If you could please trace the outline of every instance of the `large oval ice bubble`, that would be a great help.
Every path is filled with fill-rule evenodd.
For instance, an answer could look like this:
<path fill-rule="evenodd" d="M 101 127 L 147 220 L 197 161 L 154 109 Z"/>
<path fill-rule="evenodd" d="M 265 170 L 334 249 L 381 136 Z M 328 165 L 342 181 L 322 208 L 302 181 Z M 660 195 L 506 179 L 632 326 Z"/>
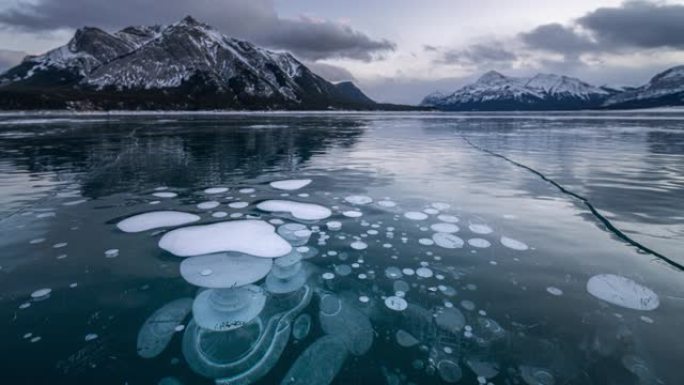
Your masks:
<path fill-rule="evenodd" d="M 208 288 L 226 288 L 239 287 L 259 281 L 267 275 L 271 269 L 273 264 L 272 259 L 254 257 L 249 255 L 238 253 L 219 253 L 194 257 L 183 260 L 180 266 L 180 272 L 182 277 L 189 283 L 196 286 Z"/>
<path fill-rule="evenodd" d="M 322 294 L 320 301 L 320 310 L 319 317 L 322 329 L 328 334 L 340 337 L 351 353 L 355 355 L 363 355 L 369 350 L 373 342 L 373 328 L 368 317 L 348 302 L 333 294 Z"/>
<path fill-rule="evenodd" d="M 192 307 L 194 320 L 202 328 L 215 331 L 226 331 L 235 329 L 240 327 L 256 318 L 264 308 L 266 297 L 264 291 L 260 287 L 253 285 L 249 285 L 238 288 L 230 289 L 212 289 L 201 292 L 195 299 Z"/>
<path fill-rule="evenodd" d="M 316 221 L 330 217 L 332 214 L 331 210 L 323 206 L 316 204 L 282 200 L 268 200 L 262 202 L 257 205 L 257 208 L 263 211 L 279 213 L 289 213 L 293 218 L 309 221 Z"/>
<path fill-rule="evenodd" d="M 326 385 L 332 382 L 344 363 L 347 356 L 347 350 L 342 340 L 343 336 L 324 336 L 317 340 L 304 351 L 297 359 L 287 373 L 281 383 L 281 385 Z"/>
<path fill-rule="evenodd" d="M 153 313 L 145 322 L 138 333 L 137 342 L 137 351 L 140 356 L 144 358 L 152 358 L 157 356 L 162 353 L 172 339 L 178 325 L 186 318 L 192 307 L 193 300 L 190 298 L 183 298 L 172 301 Z"/>
<path fill-rule="evenodd" d="M 593 296 L 609 303 L 629 309 L 645 311 L 650 311 L 656 309 L 659 305 L 659 298 L 657 294 L 647 287 L 643 286 L 628 278 L 612 274 L 600 274 L 594 276 L 589 279 L 586 286 L 589 293 Z"/>
<path fill-rule="evenodd" d="M 159 242 L 159 247 L 177 256 L 185 257 L 231 251 L 262 257 L 273 258 L 285 255 L 291 251 L 291 245 L 275 233 L 275 228 L 270 224 L 260 220 L 237 220 L 206 225 L 192 226 L 173 230 L 165 234 Z"/>

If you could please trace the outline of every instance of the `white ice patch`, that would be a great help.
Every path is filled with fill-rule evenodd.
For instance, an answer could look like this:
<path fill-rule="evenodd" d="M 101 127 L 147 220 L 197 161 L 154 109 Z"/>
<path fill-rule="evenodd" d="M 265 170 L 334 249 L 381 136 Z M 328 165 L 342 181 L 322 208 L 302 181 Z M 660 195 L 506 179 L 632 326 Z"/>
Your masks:
<path fill-rule="evenodd" d="M 162 192 L 158 192 L 151 194 L 154 196 L 160 198 L 172 198 L 177 197 L 178 194 L 173 192 L 169 192 L 163 191 Z"/>
<path fill-rule="evenodd" d="M 506 247 L 512 249 L 520 251 L 524 251 L 528 249 L 528 245 L 522 242 L 508 237 L 502 236 L 500 240 L 501 244 Z"/>
<path fill-rule="evenodd" d="M 435 202 L 430 205 L 434 208 L 441 211 L 446 210 L 450 208 L 450 204 L 442 202 Z"/>
<path fill-rule="evenodd" d="M 31 294 L 31 298 L 36 299 L 40 299 L 44 297 L 46 297 L 51 294 L 52 290 L 53 289 L 48 288 L 44 288 L 35 291 Z"/>
<path fill-rule="evenodd" d="M 238 209 L 246 208 L 249 204 L 248 202 L 240 201 L 235 201 L 237 202 L 232 202 L 227 205 L 231 208 Z"/>
<path fill-rule="evenodd" d="M 188 213 L 173 211 L 155 211 L 136 215 L 125 219 L 117 223 L 117 227 L 122 231 L 130 233 L 140 232 L 158 228 L 179 226 L 200 220 L 200 217 L 196 215 Z"/>
<path fill-rule="evenodd" d="M 356 241 L 352 243 L 351 242 L 350 247 L 356 250 L 363 250 L 367 248 L 368 246 L 367 244 L 361 241 Z"/>
<path fill-rule="evenodd" d="M 459 237 L 450 233 L 444 233 L 438 232 L 433 235 L 432 238 L 434 240 L 435 244 L 441 247 L 450 249 L 461 248 L 464 246 L 464 241 Z"/>
<path fill-rule="evenodd" d="M 385 305 L 390 309 L 396 311 L 401 311 L 405 310 L 408 306 L 406 300 L 398 296 L 390 296 L 385 299 Z"/>
<path fill-rule="evenodd" d="M 327 218 L 332 214 L 331 210 L 323 206 L 315 204 L 281 200 L 268 200 L 258 204 L 257 208 L 263 211 L 274 212 L 286 212 L 291 214 L 295 218 L 303 220 L 319 220 Z"/>
<path fill-rule="evenodd" d="M 455 233 L 459 231 L 460 230 L 458 226 L 452 223 L 438 223 L 431 225 L 431 229 L 436 232 L 449 233 Z"/>
<path fill-rule="evenodd" d="M 370 203 L 374 201 L 371 197 L 360 195 L 351 195 L 353 196 L 348 196 L 344 198 L 346 202 L 356 205 L 365 205 Z"/>
<path fill-rule="evenodd" d="M 478 248 L 487 248 L 491 246 L 491 243 L 485 239 L 479 238 L 473 238 L 468 240 L 468 244 L 473 247 Z"/>
<path fill-rule="evenodd" d="M 228 188 L 224 187 L 215 187 L 211 188 L 208 188 L 204 190 L 204 193 L 209 194 L 219 194 L 224 193 L 228 191 Z"/>
<path fill-rule="evenodd" d="M 489 234 L 493 232 L 493 229 L 489 226 L 485 224 L 470 224 L 469 227 L 470 231 L 477 234 Z"/>
<path fill-rule="evenodd" d="M 450 223 L 457 223 L 459 222 L 459 218 L 455 216 L 446 214 L 442 214 L 437 217 L 440 221 Z"/>
<path fill-rule="evenodd" d="M 362 212 L 354 210 L 349 210 L 351 211 L 344 211 L 342 214 L 346 217 L 353 218 L 357 218 L 362 216 L 363 215 Z"/>
<path fill-rule="evenodd" d="M 586 286 L 589 293 L 595 297 L 602 300 L 615 305 L 630 309 L 644 311 L 650 311 L 656 309 L 659 305 L 659 298 L 657 294 L 647 287 L 643 286 L 628 278 L 612 274 L 601 274 L 593 276 L 589 279 Z"/>
<path fill-rule="evenodd" d="M 407 212 L 403 215 L 408 219 L 418 221 L 424 220 L 428 218 L 428 215 L 422 212 Z"/>
<path fill-rule="evenodd" d="M 197 208 L 204 210 L 208 210 L 213 209 L 219 206 L 220 204 L 219 202 L 215 201 L 206 201 L 208 202 L 204 202 L 197 204 Z"/>
<path fill-rule="evenodd" d="M 293 180 L 289 180 L 275 181 L 270 183 L 270 187 L 281 190 L 291 191 L 300 189 L 310 184 L 313 181 L 310 179 L 297 179 Z"/>
<path fill-rule="evenodd" d="M 388 208 L 396 207 L 397 204 L 393 201 L 389 200 L 382 200 L 377 202 L 379 206 L 385 207 Z"/>
<path fill-rule="evenodd" d="M 259 257 L 274 258 L 285 255 L 291 251 L 291 245 L 276 233 L 274 226 L 266 222 L 258 220 L 237 220 L 206 225 L 186 227 L 168 232 L 159 240 L 159 247 L 175 255 L 183 257 L 215 253 L 227 251 L 233 251 Z"/>

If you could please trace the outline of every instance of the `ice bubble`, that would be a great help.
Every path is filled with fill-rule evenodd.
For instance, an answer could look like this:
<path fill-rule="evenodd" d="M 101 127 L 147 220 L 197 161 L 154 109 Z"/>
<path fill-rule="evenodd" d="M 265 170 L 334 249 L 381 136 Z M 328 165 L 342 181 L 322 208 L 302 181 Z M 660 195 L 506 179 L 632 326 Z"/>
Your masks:
<path fill-rule="evenodd" d="M 297 223 L 288 223 L 278 227 L 277 233 L 294 246 L 302 246 L 306 244 L 309 240 L 311 235 L 311 231 L 305 225 Z"/>
<path fill-rule="evenodd" d="M 437 365 L 437 370 L 439 374 L 441 379 L 445 382 L 450 383 L 455 383 L 461 380 L 462 375 L 462 371 L 457 363 L 451 360 L 440 360 Z"/>
<path fill-rule="evenodd" d="M 53 249 L 54 248 L 56 249 L 65 247 L 69 244 L 66 242 L 60 242 L 62 243 L 57 243 L 53 245 Z"/>
<path fill-rule="evenodd" d="M 271 269 L 272 265 L 272 259 L 254 257 L 250 255 L 238 253 L 220 253 L 216 254 L 204 255 L 185 259 L 180 266 L 180 272 L 182 277 L 191 284 L 196 286 L 208 288 L 226 288 L 243 286 L 249 284 L 259 281 L 267 275 Z"/>
<path fill-rule="evenodd" d="M 529 385 L 555 385 L 555 379 L 551 372 L 547 369 L 529 366 L 520 365 L 519 369 L 520 369 L 521 376 L 524 382 Z"/>
<path fill-rule="evenodd" d="M 331 280 L 335 278 L 335 275 L 333 273 L 329 272 L 326 272 L 322 274 L 322 278 L 325 280 Z"/>
<path fill-rule="evenodd" d="M 200 220 L 199 216 L 193 214 L 175 211 L 155 211 L 132 216 L 117 223 L 117 227 L 123 232 L 132 233 L 140 232 L 158 228 L 179 226 Z"/>
<path fill-rule="evenodd" d="M 374 331 L 371 323 L 367 316 L 348 302 L 333 294 L 322 294 L 320 301 L 319 310 L 319 315 L 321 326 L 324 332 L 330 335 L 341 337 L 349 352 L 355 355 L 363 355 L 369 350 L 373 342 Z"/>
<path fill-rule="evenodd" d="M 109 249 L 104 252 L 106 258 L 116 258 L 119 254 L 119 249 Z"/>
<path fill-rule="evenodd" d="M 370 300 L 371 299 L 367 296 L 359 296 L 358 300 L 362 303 L 368 303 Z"/>
<path fill-rule="evenodd" d="M 31 298 L 36 299 L 43 299 L 50 295 L 52 291 L 52 289 L 48 288 L 44 288 L 35 291 L 31 294 Z"/>
<path fill-rule="evenodd" d="M 160 198 L 172 198 L 177 197 L 178 194 L 173 192 L 168 192 L 164 191 L 162 192 L 158 192 L 151 194 L 154 196 Z"/>
<path fill-rule="evenodd" d="M 423 278 L 429 278 L 433 276 L 433 271 L 430 269 L 426 267 L 421 267 L 415 270 L 417 276 Z"/>
<path fill-rule="evenodd" d="M 86 342 L 94 340 L 98 338 L 98 335 L 94 333 L 90 333 L 85 336 L 84 339 Z"/>
<path fill-rule="evenodd" d="M 175 332 L 175 328 L 184 320 L 190 311 L 192 306 L 192 298 L 182 298 L 173 301 L 165 305 L 153 313 L 145 322 L 142 326 L 138 334 L 137 341 L 137 351 L 140 356 L 144 358 L 152 358 L 158 356 L 167 346 L 170 342 Z"/>
<path fill-rule="evenodd" d="M 428 218 L 428 215 L 424 213 L 420 212 L 416 212 L 410 211 L 412 212 L 408 212 L 404 213 L 404 217 L 411 220 L 419 221 L 424 220 Z"/>
<path fill-rule="evenodd" d="M 229 215 L 227 213 L 223 211 L 219 211 L 212 213 L 212 217 L 217 218 L 224 218 Z"/>
<path fill-rule="evenodd" d="M 464 316 L 462 312 L 455 308 L 444 308 L 436 315 L 435 320 L 437 326 L 444 330 L 455 334 L 459 332 L 464 328 L 466 321 Z"/>
<path fill-rule="evenodd" d="M 206 290 L 197 295 L 192 306 L 194 319 L 198 326 L 205 329 L 216 331 L 226 331 L 235 329 L 240 327 L 257 317 L 263 309 L 265 304 L 266 298 L 264 291 L 259 286 L 251 285 L 247 285 L 239 288 L 223 289 L 212 289 Z"/>
<path fill-rule="evenodd" d="M 344 198 L 346 202 L 356 205 L 365 205 L 370 203 L 374 201 L 371 197 L 360 195 L 351 195 L 353 196 L 348 196 Z"/>
<path fill-rule="evenodd" d="M 560 289 L 559 288 L 550 286 L 546 288 L 546 291 L 551 294 L 556 296 L 560 296 L 563 295 L 563 291 Z"/>
<path fill-rule="evenodd" d="M 177 229 L 164 234 L 159 243 L 159 247 L 175 255 L 183 257 L 210 254 L 227 251 L 233 251 L 260 257 L 275 258 L 291 252 L 292 246 L 277 234 L 274 227 L 266 222 L 258 220 L 237 220 L 206 225 L 194 226 Z"/>
<path fill-rule="evenodd" d="M 301 260 L 302 258 L 299 253 L 293 252 L 286 256 L 276 259 L 272 270 L 266 279 L 266 288 L 270 293 L 279 294 L 284 294 L 296 291 L 303 287 L 306 282 L 307 276 L 303 268 Z"/>
<path fill-rule="evenodd" d="M 433 234 L 432 238 L 438 246 L 449 249 L 462 248 L 464 245 L 464 241 L 459 237 L 450 233 L 436 232 L 438 233 Z"/>
<path fill-rule="evenodd" d="M 612 274 L 601 274 L 593 276 L 589 279 L 586 286 L 589 293 L 595 297 L 602 300 L 615 305 L 630 309 L 644 311 L 650 311 L 656 309 L 659 305 L 659 298 L 657 294 L 647 287 L 643 286 L 628 278 Z"/>
<path fill-rule="evenodd" d="M 528 245 L 520 241 L 508 237 L 502 236 L 500 239 L 501 244 L 506 247 L 511 249 L 520 251 L 524 251 L 528 249 Z"/>
<path fill-rule="evenodd" d="M 332 231 L 336 231 L 341 229 L 342 225 L 342 223 L 338 221 L 330 221 L 326 223 L 327 228 Z"/>
<path fill-rule="evenodd" d="M 295 250 L 301 254 L 303 259 L 309 259 L 314 257 L 319 254 L 318 253 L 318 249 L 312 246 L 300 246 Z"/>
<path fill-rule="evenodd" d="M 349 210 L 351 211 L 344 211 L 342 214 L 347 217 L 352 218 L 357 218 L 362 216 L 363 215 L 362 212 L 354 210 Z"/>
<path fill-rule="evenodd" d="M 253 188 L 244 188 L 237 190 L 242 194 L 250 194 L 255 192 L 256 190 Z"/>
<path fill-rule="evenodd" d="M 477 358 L 470 358 L 466 360 L 466 363 L 474 373 L 478 376 L 486 379 L 490 379 L 496 377 L 499 373 L 499 365 L 496 363 L 483 361 Z"/>
<path fill-rule="evenodd" d="M 380 206 L 388 208 L 396 207 L 397 204 L 393 201 L 389 200 L 381 200 L 377 202 L 379 206 Z"/>
<path fill-rule="evenodd" d="M 286 212 L 291 214 L 295 218 L 303 220 L 315 221 L 327 218 L 333 213 L 329 209 L 323 206 L 315 204 L 281 200 L 269 200 L 261 202 L 257 206 L 257 208 L 263 211 L 274 212 Z"/>
<path fill-rule="evenodd" d="M 418 241 L 420 245 L 429 246 L 434 245 L 434 241 L 432 239 L 428 238 L 420 238 Z"/>
<path fill-rule="evenodd" d="M 246 208 L 249 204 L 248 202 L 240 201 L 236 201 L 228 204 L 229 207 L 235 209 L 241 209 Z"/>
<path fill-rule="evenodd" d="M 208 188 L 204 190 L 204 193 L 209 194 L 219 194 L 224 193 L 228 191 L 228 188 L 224 187 L 211 187 L 213 188 Z"/>
<path fill-rule="evenodd" d="M 275 181 L 270 183 L 271 187 L 276 189 L 289 191 L 296 190 L 300 189 L 310 184 L 313 181 L 310 179 L 292 179 L 294 180 L 289 180 Z"/>
<path fill-rule="evenodd" d="M 350 247 L 356 250 L 363 250 L 367 248 L 368 246 L 367 244 L 361 241 L 355 241 L 350 244 Z"/>
<path fill-rule="evenodd" d="M 447 233 L 455 233 L 459 231 L 460 230 L 458 226 L 452 223 L 437 223 L 430 226 L 431 229 L 436 232 Z"/>
<path fill-rule="evenodd" d="M 304 339 L 309 334 L 312 324 L 312 317 L 308 314 L 300 314 L 295 320 L 293 324 L 292 330 L 292 334 L 295 339 L 300 340 Z"/>
<path fill-rule="evenodd" d="M 477 234 L 489 234 L 493 232 L 493 229 L 489 226 L 485 224 L 470 224 L 469 227 L 470 231 Z"/>
<path fill-rule="evenodd" d="M 403 347 L 412 347 L 418 344 L 420 341 L 417 339 L 412 335 L 406 331 L 402 329 L 399 329 L 395 334 L 395 338 L 398 344 Z"/>
<path fill-rule="evenodd" d="M 344 343 L 340 337 L 336 336 L 323 336 L 310 345 L 297 359 L 288 371 L 282 381 L 280 385 L 324 385 L 331 384 L 343 365 L 348 353 Z"/>
<path fill-rule="evenodd" d="M 389 267 L 385 269 L 385 275 L 387 278 L 394 279 L 398 279 L 402 277 L 403 275 L 400 269 L 396 267 Z"/>
<path fill-rule="evenodd" d="M 425 213 L 431 215 L 435 215 L 439 213 L 439 210 L 432 208 L 427 208 L 422 211 Z"/>
<path fill-rule="evenodd" d="M 415 274 L 415 270 L 410 268 L 403 268 L 402 271 L 403 274 L 409 276 L 413 276 Z"/>
<path fill-rule="evenodd" d="M 472 301 L 466 300 L 462 300 L 460 304 L 465 309 L 471 311 L 475 310 L 475 305 Z"/>
<path fill-rule="evenodd" d="M 349 265 L 341 264 L 343 265 L 338 265 L 335 267 L 335 271 L 338 275 L 342 276 L 346 276 L 352 273 L 352 269 Z"/>
<path fill-rule="evenodd" d="M 208 210 L 213 209 L 219 206 L 220 204 L 219 202 L 215 201 L 205 201 L 207 202 L 202 202 L 198 204 L 197 203 L 197 208 L 204 210 Z"/>
<path fill-rule="evenodd" d="M 485 239 L 479 238 L 473 238 L 468 240 L 468 244 L 473 247 L 478 248 L 487 248 L 491 246 L 491 243 Z"/>
<path fill-rule="evenodd" d="M 432 207 L 438 210 L 446 210 L 450 208 L 451 206 L 450 204 L 442 202 L 435 202 L 431 204 Z"/>
<path fill-rule="evenodd" d="M 408 306 L 408 304 L 406 300 L 398 296 L 389 296 L 384 300 L 386 307 L 387 307 L 392 310 L 397 311 L 401 311 L 405 310 Z"/>
<path fill-rule="evenodd" d="M 38 244 L 44 242 L 45 242 L 46 239 L 44 238 L 35 238 L 37 239 L 30 240 L 29 243 L 32 244 Z"/>
<path fill-rule="evenodd" d="M 402 280 L 398 280 L 394 282 L 393 286 L 393 290 L 396 292 L 401 292 L 405 293 L 409 291 L 410 289 L 410 285 L 406 282 Z"/>
<path fill-rule="evenodd" d="M 459 222 L 459 218 L 457 217 L 452 215 L 442 214 L 437 217 L 440 221 L 448 223 L 457 223 Z"/>

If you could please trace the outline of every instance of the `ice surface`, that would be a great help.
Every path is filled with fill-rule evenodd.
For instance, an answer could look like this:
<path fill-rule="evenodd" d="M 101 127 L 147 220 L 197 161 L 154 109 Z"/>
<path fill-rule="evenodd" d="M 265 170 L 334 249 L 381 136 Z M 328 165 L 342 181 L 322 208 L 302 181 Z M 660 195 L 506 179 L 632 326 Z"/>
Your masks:
<path fill-rule="evenodd" d="M 595 297 L 612 304 L 633 310 L 648 311 L 655 310 L 659 305 L 659 298 L 657 294 L 647 287 L 643 286 L 632 280 L 622 276 L 611 274 L 600 274 L 592 277 L 588 280 L 586 287 L 588 292 Z"/>
<path fill-rule="evenodd" d="M 158 228 L 179 226 L 200 220 L 199 216 L 193 214 L 175 211 L 155 211 L 132 216 L 117 223 L 117 227 L 122 231 L 130 233 L 140 232 Z"/>
<path fill-rule="evenodd" d="M 159 242 L 159 247 L 175 255 L 183 257 L 215 253 L 227 251 L 233 251 L 260 257 L 275 258 L 289 253 L 293 247 L 275 232 L 275 227 L 268 223 L 260 220 L 237 220 L 205 225 L 187 227 L 173 230 L 165 234 Z"/>
<path fill-rule="evenodd" d="M 450 233 L 445 233 L 439 232 L 432 235 L 432 239 L 434 240 L 435 244 L 441 247 L 451 249 L 464 247 L 464 241 L 459 237 Z"/>
<path fill-rule="evenodd" d="M 323 206 L 315 204 L 283 200 L 268 200 L 258 204 L 257 208 L 263 211 L 274 212 L 286 212 L 291 214 L 295 218 L 303 220 L 315 221 L 327 218 L 333 213 L 329 209 Z"/>
<path fill-rule="evenodd" d="M 267 258 L 260 258 L 249 255 L 237 253 L 219 253 L 217 254 L 203 255 L 185 259 L 180 266 L 180 272 L 182 277 L 191 284 L 196 286 L 208 288 L 226 288 L 243 286 L 249 284 L 259 281 L 267 275 L 271 269 L 272 265 L 272 260 Z"/>
<path fill-rule="evenodd" d="M 424 220 L 428 218 L 428 215 L 422 212 L 416 212 L 410 211 L 412 212 L 407 212 L 403 215 L 408 219 L 418 221 Z"/>
<path fill-rule="evenodd" d="M 173 301 L 165 305 L 153 313 L 145 322 L 142 326 L 138 334 L 137 341 L 137 351 L 140 356 L 144 358 L 152 358 L 160 355 L 170 342 L 175 332 L 175 328 L 184 320 L 190 311 L 192 306 L 192 298 L 182 298 Z"/>
<path fill-rule="evenodd" d="M 351 195 L 353 196 L 348 196 L 344 198 L 346 202 L 356 205 L 365 205 L 370 203 L 374 201 L 371 197 L 360 195 Z"/>
<path fill-rule="evenodd" d="M 300 189 L 310 184 L 313 181 L 310 179 L 292 179 L 294 180 L 289 180 L 275 181 L 270 183 L 270 186 L 276 189 L 289 191 L 296 190 Z"/>
<path fill-rule="evenodd" d="M 528 249 L 528 246 L 524 243 L 520 241 L 508 237 L 502 236 L 500 239 L 501 244 L 506 247 L 515 250 L 524 251 Z"/>
<path fill-rule="evenodd" d="M 206 290 L 198 294 L 193 303 L 192 307 L 194 320 L 202 328 L 215 331 L 229 331 L 240 327 L 257 317 L 265 306 L 266 296 L 262 288 L 254 285 L 248 285 L 239 288 L 223 289 L 212 289 Z"/>

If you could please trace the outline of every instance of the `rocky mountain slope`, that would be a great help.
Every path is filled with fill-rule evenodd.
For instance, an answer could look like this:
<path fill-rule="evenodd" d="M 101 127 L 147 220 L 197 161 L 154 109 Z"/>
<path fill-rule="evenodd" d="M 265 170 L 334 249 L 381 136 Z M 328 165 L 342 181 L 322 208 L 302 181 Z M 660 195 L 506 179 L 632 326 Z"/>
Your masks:
<path fill-rule="evenodd" d="M 256 46 L 248 42 L 227 37 L 211 27 L 189 17 L 169 26 L 129 27 L 111 34 L 100 29 L 89 27 L 79 29 L 68 44 L 38 56 L 26 58 L 22 63 L 0 75 L 0 108 L 9 109 L 242 109 L 375 109 L 379 106 L 352 84 L 346 83 L 335 85 L 316 75 L 290 54 L 270 51 Z"/>
<path fill-rule="evenodd" d="M 603 107 L 610 108 L 641 108 L 671 106 L 680 106 L 684 105 L 684 66 L 678 66 L 667 70 L 653 77 L 646 85 L 617 94 L 606 100 Z"/>

